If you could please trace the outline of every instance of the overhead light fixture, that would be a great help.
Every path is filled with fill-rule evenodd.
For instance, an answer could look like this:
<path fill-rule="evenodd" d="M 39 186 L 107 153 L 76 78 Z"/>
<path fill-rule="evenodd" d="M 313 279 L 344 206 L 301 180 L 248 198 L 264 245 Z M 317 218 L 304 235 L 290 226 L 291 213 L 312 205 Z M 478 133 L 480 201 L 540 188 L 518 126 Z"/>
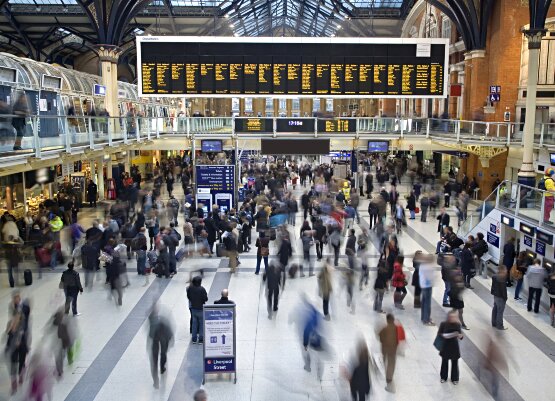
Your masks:
<path fill-rule="evenodd" d="M 241 35 L 238 33 L 234 33 L 235 38 L 236 37 L 239 37 Z"/>
<path fill-rule="evenodd" d="M 225 14 L 225 17 L 226 19 L 229 18 L 229 14 Z"/>
<path fill-rule="evenodd" d="M 66 6 L 63 7 L 63 12 L 66 13 L 69 11 L 68 7 Z"/>
<path fill-rule="evenodd" d="M 230 27 L 233 28 L 236 26 L 234 24 L 230 24 Z"/>
<path fill-rule="evenodd" d="M 338 23 L 336 26 L 337 29 L 341 29 L 341 27 Z"/>
<path fill-rule="evenodd" d="M 36 9 L 37 12 L 40 12 L 41 11 L 41 7 L 39 6 L 37 6 Z"/>
<path fill-rule="evenodd" d="M 335 37 L 335 34 L 331 34 L 330 37 Z"/>

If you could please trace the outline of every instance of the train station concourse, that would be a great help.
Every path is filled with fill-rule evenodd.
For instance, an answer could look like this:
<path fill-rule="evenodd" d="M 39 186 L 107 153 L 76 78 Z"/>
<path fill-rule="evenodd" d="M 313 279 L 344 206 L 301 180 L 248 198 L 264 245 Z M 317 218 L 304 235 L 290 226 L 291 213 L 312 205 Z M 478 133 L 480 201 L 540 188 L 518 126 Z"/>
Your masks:
<path fill-rule="evenodd" d="M 276 401 L 451 400 L 554 401 L 555 328 L 555 9 L 550 0 L 15 0 L 0 0 L 0 310 L 0 401 Z"/>

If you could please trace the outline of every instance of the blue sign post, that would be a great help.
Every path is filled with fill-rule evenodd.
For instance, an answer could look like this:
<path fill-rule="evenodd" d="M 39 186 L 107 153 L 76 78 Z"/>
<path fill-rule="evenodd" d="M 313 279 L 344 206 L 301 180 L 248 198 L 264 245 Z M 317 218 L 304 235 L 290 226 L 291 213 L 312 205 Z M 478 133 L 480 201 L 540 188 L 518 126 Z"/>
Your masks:
<path fill-rule="evenodd" d="M 235 206 L 236 201 L 235 192 L 235 165 L 200 165 L 196 167 L 196 192 L 197 208 L 199 203 L 203 204 L 206 212 L 211 210 L 212 205 L 217 204 L 221 211 L 228 211 Z"/>
<path fill-rule="evenodd" d="M 234 384 L 237 380 L 236 357 L 236 308 L 235 304 L 219 304 L 217 305 L 204 305 L 203 309 L 204 335 L 203 358 L 203 385 L 205 382 L 205 374 L 234 373 Z"/>

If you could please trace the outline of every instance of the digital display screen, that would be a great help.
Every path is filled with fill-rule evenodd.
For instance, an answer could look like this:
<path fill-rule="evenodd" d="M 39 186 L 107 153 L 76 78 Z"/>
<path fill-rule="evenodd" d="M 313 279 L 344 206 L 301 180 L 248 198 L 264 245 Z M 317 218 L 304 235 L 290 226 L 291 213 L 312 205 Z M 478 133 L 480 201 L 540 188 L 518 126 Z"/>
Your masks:
<path fill-rule="evenodd" d="M 300 118 L 296 119 L 290 118 L 280 118 L 276 120 L 276 132 L 294 132 L 313 133 L 315 129 L 315 120 L 311 118 Z"/>
<path fill-rule="evenodd" d="M 389 148 L 389 142 L 387 141 L 369 141 L 368 144 L 368 152 L 372 153 L 373 152 L 388 152 Z"/>
<path fill-rule="evenodd" d="M 235 38 L 231 41 L 210 37 L 162 37 L 151 36 L 137 38 L 140 96 L 166 96 L 186 94 L 195 95 L 250 96 L 279 95 L 292 97 L 313 95 L 383 97 L 447 97 L 445 82 L 448 76 L 447 52 L 447 41 L 442 39 L 390 39 L 384 38 L 352 39 L 330 38 L 325 41 L 293 38 Z"/>
<path fill-rule="evenodd" d="M 269 133 L 273 132 L 273 120 L 270 118 L 235 118 L 234 127 L 236 133 L 254 132 L 265 133 Z"/>
<path fill-rule="evenodd" d="M 555 153 L 550 153 L 550 163 L 553 165 L 555 165 Z"/>
<path fill-rule="evenodd" d="M 222 152 L 223 148 L 223 145 L 221 140 L 202 140 L 201 143 L 201 148 L 202 152 Z"/>
<path fill-rule="evenodd" d="M 316 139 L 312 140 L 296 139 L 261 139 L 261 154 L 266 155 L 328 155 L 330 151 L 330 139 Z"/>
<path fill-rule="evenodd" d="M 331 120 L 323 119 L 318 119 L 318 133 L 331 133 L 352 132 L 356 132 L 356 119 L 329 119 Z"/>

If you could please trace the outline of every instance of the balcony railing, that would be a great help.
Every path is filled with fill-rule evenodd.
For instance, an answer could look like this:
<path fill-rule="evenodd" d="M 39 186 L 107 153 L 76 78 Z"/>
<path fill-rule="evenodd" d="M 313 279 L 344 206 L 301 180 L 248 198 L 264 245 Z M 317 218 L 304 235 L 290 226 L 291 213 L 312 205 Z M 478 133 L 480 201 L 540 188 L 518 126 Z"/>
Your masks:
<path fill-rule="evenodd" d="M 167 135 L 183 135 L 189 137 L 208 135 L 234 136 L 234 119 L 230 117 L 145 117 L 127 116 L 123 117 L 61 116 L 26 116 L 26 125 L 22 131 L 21 149 L 14 151 L 17 133 L 12 124 L 12 119 L 18 116 L 0 115 L 0 158 L 9 158 L 33 155 L 39 158 L 49 152 L 71 151 L 86 148 L 96 149 L 118 143 L 140 142 Z M 341 137 L 354 136 L 365 138 L 376 135 L 400 138 L 407 136 L 418 136 L 458 142 L 478 142 L 492 146 L 517 144 L 521 144 L 523 124 L 517 123 L 499 123 L 440 119 L 374 117 L 372 118 L 356 118 L 356 130 L 352 132 L 315 132 L 314 135 Z M 555 146 L 555 124 L 535 124 L 535 144 L 539 146 Z M 244 136 L 255 136 L 256 132 L 240 134 Z"/>

